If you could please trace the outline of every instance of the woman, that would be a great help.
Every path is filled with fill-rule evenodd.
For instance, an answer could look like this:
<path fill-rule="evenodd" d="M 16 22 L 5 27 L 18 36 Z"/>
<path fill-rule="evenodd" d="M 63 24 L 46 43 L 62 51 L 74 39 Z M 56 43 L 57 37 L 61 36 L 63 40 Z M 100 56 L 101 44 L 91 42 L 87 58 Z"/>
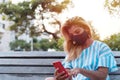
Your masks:
<path fill-rule="evenodd" d="M 68 20 L 67 20 L 61 29 L 62 34 L 65 40 L 64 41 L 64 49 L 66 52 L 66 57 L 63 63 L 64 68 L 65 67 L 69 74 L 70 75 L 69 78 L 66 78 L 66 74 L 64 72 L 60 73 L 58 73 L 58 69 L 56 69 L 55 74 L 55 76 L 53 80 L 67 80 L 65 79 L 74 80 L 110 80 L 108 73 L 111 72 L 116 71 L 118 69 L 116 65 L 116 62 L 113 55 L 111 50 L 105 43 L 92 39 L 91 31 L 90 29 L 90 25 L 82 18 L 77 16 L 72 18 Z"/>

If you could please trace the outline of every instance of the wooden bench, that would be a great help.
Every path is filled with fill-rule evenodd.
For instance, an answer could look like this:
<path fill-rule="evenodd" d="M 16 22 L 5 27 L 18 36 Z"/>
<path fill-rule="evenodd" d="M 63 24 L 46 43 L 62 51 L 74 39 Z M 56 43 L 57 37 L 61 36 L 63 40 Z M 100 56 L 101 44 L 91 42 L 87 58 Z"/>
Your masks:
<path fill-rule="evenodd" d="M 43 80 L 47 77 L 53 76 L 54 68 L 52 65 L 52 62 L 55 61 L 59 60 L 61 61 L 63 60 L 65 56 L 64 52 L 45 52 L 39 51 L 41 52 L 6 52 L 8 53 L 2 52 L 0 54 L 0 80 Z M 113 73 L 110 73 L 111 80 L 119 80 L 120 78 L 120 70 L 117 71 Z M 120 52 L 115 52 L 114 50 L 113 54 L 114 53 L 115 58 L 117 62 L 118 67 L 120 67 Z"/>

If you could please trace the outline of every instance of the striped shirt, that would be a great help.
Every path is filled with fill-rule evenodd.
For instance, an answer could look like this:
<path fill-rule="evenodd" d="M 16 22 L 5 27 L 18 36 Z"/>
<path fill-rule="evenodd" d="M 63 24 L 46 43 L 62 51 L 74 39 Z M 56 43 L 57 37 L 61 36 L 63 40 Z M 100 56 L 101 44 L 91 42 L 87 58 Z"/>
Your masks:
<path fill-rule="evenodd" d="M 100 66 L 107 67 L 109 72 L 112 72 L 118 70 L 115 59 L 114 58 L 113 54 L 111 50 L 105 43 L 95 40 L 94 41 L 88 48 L 84 49 L 79 57 L 74 60 L 73 60 L 69 62 L 67 62 L 63 61 L 63 66 L 66 68 L 71 68 L 69 69 L 78 68 L 83 68 L 87 70 L 89 70 L 96 71 Z M 75 77 L 73 77 L 73 80 L 89 80 L 91 79 L 81 74 L 79 74 Z M 109 74 L 106 79 L 106 80 L 110 80 Z"/>

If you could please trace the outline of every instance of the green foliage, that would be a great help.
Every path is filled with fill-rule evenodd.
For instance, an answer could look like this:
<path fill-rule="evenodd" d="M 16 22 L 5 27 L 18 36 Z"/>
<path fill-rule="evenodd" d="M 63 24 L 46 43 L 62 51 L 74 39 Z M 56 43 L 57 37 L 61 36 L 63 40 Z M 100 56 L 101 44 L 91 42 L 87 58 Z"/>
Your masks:
<path fill-rule="evenodd" d="M 44 39 L 40 40 L 40 41 L 35 38 L 33 40 L 33 49 L 34 51 L 38 51 L 42 50 L 43 51 L 47 51 L 49 49 L 56 49 L 54 50 L 59 51 L 63 50 L 63 46 L 62 48 L 63 43 L 63 39 L 59 39 L 57 43 L 57 41 L 53 39 L 49 40 L 50 39 Z M 24 51 L 29 51 L 32 49 L 30 49 L 31 47 L 31 43 L 27 43 L 26 41 L 22 40 L 15 40 L 17 41 L 10 42 L 10 46 L 11 50 L 18 51 L 18 50 L 21 51 L 26 50 Z"/>
<path fill-rule="evenodd" d="M 110 38 L 108 38 L 104 40 L 103 41 L 110 46 L 111 49 L 115 51 L 120 51 L 120 33 L 112 35 L 111 34 Z"/>
<path fill-rule="evenodd" d="M 43 51 L 47 51 L 49 47 L 48 44 L 49 40 L 45 39 L 44 39 L 40 41 L 40 47 Z"/>
<path fill-rule="evenodd" d="M 24 51 L 22 50 L 29 51 L 30 49 L 30 44 L 26 43 L 26 41 L 22 40 L 15 40 L 17 41 L 10 42 L 10 46 L 11 50 L 15 50 Z"/>
<path fill-rule="evenodd" d="M 53 40 L 44 39 L 39 42 L 40 44 L 40 48 L 45 51 L 47 51 L 49 48 L 57 50 L 59 49 L 57 45 L 57 44 L 56 40 L 52 39 Z"/>
<path fill-rule="evenodd" d="M 39 51 L 40 49 L 41 51 L 40 46 L 39 42 L 34 42 L 33 40 L 33 50 L 35 51 Z"/>
<path fill-rule="evenodd" d="M 38 42 L 37 38 L 33 38 L 33 43 L 37 43 Z"/>
<path fill-rule="evenodd" d="M 110 14 L 115 14 L 119 16 L 120 14 L 120 0 L 105 0 L 105 6 L 104 4 L 105 8 L 107 8 Z"/>
<path fill-rule="evenodd" d="M 64 38 L 62 37 L 58 39 L 57 45 L 60 51 L 63 51 L 63 48 Z"/>
<path fill-rule="evenodd" d="M 47 51 L 49 49 L 55 49 L 57 51 L 63 51 L 63 38 L 59 38 L 57 41 L 53 39 L 49 40 L 47 39 L 43 39 L 39 42 L 40 46 L 40 50 Z"/>

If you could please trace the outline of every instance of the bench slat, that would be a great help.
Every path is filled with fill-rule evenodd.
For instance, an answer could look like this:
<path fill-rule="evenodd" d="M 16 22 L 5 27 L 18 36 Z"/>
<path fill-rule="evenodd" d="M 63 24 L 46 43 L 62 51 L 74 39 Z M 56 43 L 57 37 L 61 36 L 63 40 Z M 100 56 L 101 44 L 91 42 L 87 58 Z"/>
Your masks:
<path fill-rule="evenodd" d="M 110 80 L 120 80 L 120 75 L 110 75 Z"/>
<path fill-rule="evenodd" d="M 17 67 L 14 66 L 10 67 L 0 67 L 0 74 L 6 74 L 4 73 L 8 74 L 8 73 L 10 74 L 17 73 L 15 74 L 20 73 L 23 74 L 21 73 L 30 74 L 45 74 L 43 75 L 49 74 L 53 74 L 54 70 L 54 67 Z"/>
<path fill-rule="evenodd" d="M 57 60 L 62 61 L 64 59 L 0 59 L 0 66 L 4 65 L 2 66 L 6 65 L 10 66 L 8 65 L 17 65 L 15 66 L 20 65 L 40 65 L 38 66 L 43 65 L 52 65 L 52 61 L 53 62 Z"/>
<path fill-rule="evenodd" d="M 57 61 L 62 61 L 65 59 L 57 59 L 59 58 L 55 59 L 57 58 L 49 59 L 16 59 L 18 58 L 14 59 L 5 59 L 7 58 L 1 59 L 0 57 L 0 63 L 1 67 L 3 65 L 52 65 L 52 62 Z M 120 58 L 116 58 L 116 60 L 119 67 L 120 65 Z"/>
<path fill-rule="evenodd" d="M 0 80 L 45 80 L 46 77 L 52 76 L 54 75 L 30 75 L 26 74 L 28 75 L 22 74 L 0 74 Z"/>
<path fill-rule="evenodd" d="M 120 67 L 118 67 L 118 70 L 114 72 L 111 72 L 110 75 L 120 75 Z"/>
<path fill-rule="evenodd" d="M 120 67 L 120 58 L 115 58 L 116 61 L 118 66 Z"/>
<path fill-rule="evenodd" d="M 24 58 L 31 57 L 37 57 L 35 58 L 39 57 L 37 58 L 42 57 L 64 57 L 65 56 L 65 52 L 61 51 L 59 51 L 55 52 L 57 51 L 53 52 L 42 51 L 39 51 L 35 52 L 0 52 L 0 58 L 3 57 L 3 58 L 8 57 L 13 57 L 11 58 L 18 57 L 26 57 Z M 113 51 L 113 55 L 116 57 L 120 57 L 120 51 Z"/>
<path fill-rule="evenodd" d="M 10 74 L 17 73 L 15 74 L 19 73 L 23 74 L 21 73 L 25 74 L 23 73 L 28 74 L 37 74 L 44 75 L 49 74 L 53 74 L 55 69 L 53 68 L 55 67 L 17 67 L 13 66 L 11 67 L 7 66 L 9 67 L 5 66 L 6 67 L 0 67 L 0 74 L 6 74 L 4 73 L 8 74 L 9 73 Z M 120 75 L 120 68 L 119 66 L 119 70 L 115 72 L 110 73 L 110 75 L 114 75 L 112 74 L 116 75 Z"/>
<path fill-rule="evenodd" d="M 65 53 L 63 51 L 53 52 L 41 51 L 37 51 L 39 52 L 10 52 L 12 53 L 8 52 L 1 52 L 0 54 L 0 58 L 4 57 L 2 58 L 9 57 L 13 57 L 11 58 L 18 57 L 26 57 L 24 58 L 31 57 L 37 57 L 35 58 L 39 57 L 37 58 L 41 57 L 39 58 L 44 57 L 64 57 L 65 55 Z"/>

